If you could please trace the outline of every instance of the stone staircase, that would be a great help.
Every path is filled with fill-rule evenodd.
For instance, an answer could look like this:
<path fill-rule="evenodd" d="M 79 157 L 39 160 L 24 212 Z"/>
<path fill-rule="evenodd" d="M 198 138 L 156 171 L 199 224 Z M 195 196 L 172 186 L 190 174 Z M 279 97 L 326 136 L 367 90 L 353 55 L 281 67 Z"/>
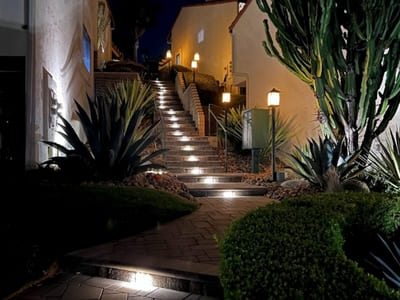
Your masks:
<path fill-rule="evenodd" d="M 266 191 L 265 187 L 251 185 L 241 182 L 241 174 L 235 174 L 225 173 L 225 168 L 224 164 L 218 156 L 217 151 L 210 145 L 207 137 L 199 135 L 189 113 L 185 112 L 172 82 L 160 81 L 151 81 L 152 86 L 156 94 L 156 106 L 161 112 L 161 117 L 163 122 L 165 138 L 165 148 L 169 149 L 166 155 L 166 165 L 168 170 L 176 175 L 178 179 L 186 184 L 191 194 L 196 197 L 220 197 L 227 198 L 249 196 L 260 196 L 265 195 Z"/>
<path fill-rule="evenodd" d="M 169 150 L 166 155 L 166 164 L 169 171 L 175 174 L 203 174 L 223 172 L 225 171 L 223 163 L 219 158 L 215 149 L 211 147 L 206 136 L 199 136 L 194 124 L 189 113 L 185 112 L 172 82 L 160 81 L 152 81 L 151 83 L 156 93 L 156 106 L 160 109 L 165 131 L 165 147 Z"/>

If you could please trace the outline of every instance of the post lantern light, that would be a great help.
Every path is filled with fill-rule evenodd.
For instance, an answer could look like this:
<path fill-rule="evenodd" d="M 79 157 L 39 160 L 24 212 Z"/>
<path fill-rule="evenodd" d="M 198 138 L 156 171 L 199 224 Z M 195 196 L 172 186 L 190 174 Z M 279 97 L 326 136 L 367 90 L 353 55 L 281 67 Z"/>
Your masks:
<path fill-rule="evenodd" d="M 194 55 L 194 59 L 195 61 L 199 61 L 200 60 L 200 56 L 198 52 L 197 51 Z"/>
<path fill-rule="evenodd" d="M 223 92 L 222 95 L 222 103 L 224 106 L 224 115 L 225 125 L 224 123 L 225 129 L 225 148 L 225 172 L 227 172 L 227 136 L 226 132 L 227 128 L 227 118 L 228 104 L 230 103 L 231 99 L 231 93 L 229 92 Z"/>
<path fill-rule="evenodd" d="M 228 107 L 226 106 L 230 103 L 231 97 L 231 93 L 229 92 L 223 92 L 222 97 L 222 102 L 224 106 L 225 104 L 225 128 L 227 125 L 227 113 Z"/>
<path fill-rule="evenodd" d="M 193 60 L 191 63 L 191 67 L 193 71 L 193 83 L 195 83 L 195 73 L 197 66 L 197 61 Z"/>
<path fill-rule="evenodd" d="M 268 102 L 268 107 L 271 107 L 272 117 L 271 119 L 272 123 L 272 149 L 271 154 L 272 174 L 272 181 L 276 181 L 277 179 L 275 160 L 275 150 L 276 152 L 275 137 L 276 134 L 275 129 L 275 111 L 276 107 L 278 107 L 280 103 L 280 92 L 274 88 L 269 92 L 268 93 L 268 97 L 267 104 Z"/>
<path fill-rule="evenodd" d="M 169 75 L 171 71 L 171 65 L 170 67 L 172 55 L 171 50 L 167 50 L 166 55 L 167 60 L 168 58 L 168 65 Z"/>

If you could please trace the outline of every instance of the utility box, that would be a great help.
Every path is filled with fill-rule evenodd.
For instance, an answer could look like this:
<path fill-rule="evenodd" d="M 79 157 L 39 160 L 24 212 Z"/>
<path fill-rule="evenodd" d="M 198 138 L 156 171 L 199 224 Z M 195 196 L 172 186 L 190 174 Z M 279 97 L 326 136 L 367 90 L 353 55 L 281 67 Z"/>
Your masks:
<path fill-rule="evenodd" d="M 243 111 L 243 120 L 242 149 L 258 149 L 265 148 L 267 145 L 268 130 L 269 110 L 263 109 L 254 108 Z"/>

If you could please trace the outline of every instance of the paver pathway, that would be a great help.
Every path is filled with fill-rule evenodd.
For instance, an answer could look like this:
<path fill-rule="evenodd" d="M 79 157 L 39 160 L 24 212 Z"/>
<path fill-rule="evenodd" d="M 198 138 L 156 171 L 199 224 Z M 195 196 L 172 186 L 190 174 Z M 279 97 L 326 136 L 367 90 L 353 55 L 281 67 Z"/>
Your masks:
<path fill-rule="evenodd" d="M 109 262 L 124 265 L 134 265 L 149 268 L 159 268 L 176 270 L 208 275 L 219 276 L 219 254 L 215 237 L 221 237 L 223 232 L 232 221 L 244 215 L 249 211 L 274 201 L 264 197 L 240 197 L 238 198 L 197 198 L 200 208 L 193 213 L 153 229 L 125 239 L 77 251 L 71 255 L 93 261 Z"/>

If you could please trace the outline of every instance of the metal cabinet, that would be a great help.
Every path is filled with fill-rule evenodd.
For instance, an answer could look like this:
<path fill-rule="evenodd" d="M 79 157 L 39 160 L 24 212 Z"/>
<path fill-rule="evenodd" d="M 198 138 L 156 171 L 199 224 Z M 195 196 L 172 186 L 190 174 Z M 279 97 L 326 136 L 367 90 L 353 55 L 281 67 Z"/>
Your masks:
<path fill-rule="evenodd" d="M 258 149 L 267 147 L 268 128 L 269 110 L 263 109 L 254 108 L 243 111 L 243 121 L 242 144 L 242 149 Z"/>

